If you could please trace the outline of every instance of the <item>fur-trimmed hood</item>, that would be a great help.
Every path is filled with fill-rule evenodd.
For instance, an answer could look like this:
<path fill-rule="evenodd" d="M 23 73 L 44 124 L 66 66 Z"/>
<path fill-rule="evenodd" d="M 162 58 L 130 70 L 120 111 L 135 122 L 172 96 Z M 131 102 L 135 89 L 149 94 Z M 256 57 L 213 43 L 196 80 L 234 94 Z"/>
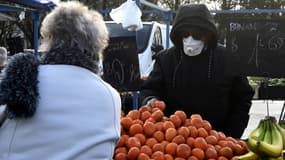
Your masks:
<path fill-rule="evenodd" d="M 0 84 L 0 105 L 6 105 L 6 114 L 8 118 L 25 118 L 33 116 L 35 112 L 39 94 L 37 86 L 38 82 L 37 78 L 39 61 L 33 54 L 29 53 L 18 53 L 12 57 L 8 65 L 4 71 L 4 76 Z"/>

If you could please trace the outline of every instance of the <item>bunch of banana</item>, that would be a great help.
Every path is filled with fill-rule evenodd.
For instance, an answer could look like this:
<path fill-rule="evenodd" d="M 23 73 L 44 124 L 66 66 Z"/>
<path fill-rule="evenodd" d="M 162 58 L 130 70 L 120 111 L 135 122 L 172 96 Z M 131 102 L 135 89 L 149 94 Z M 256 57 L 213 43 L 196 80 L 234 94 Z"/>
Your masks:
<path fill-rule="evenodd" d="M 249 152 L 245 154 L 238 157 L 239 160 L 248 160 L 269 159 L 274 160 L 283 159 L 282 153 L 285 152 L 285 129 L 280 126 L 280 125 L 276 123 L 276 121 L 275 117 L 266 117 L 260 121 L 257 127 L 250 133 L 248 138 L 247 143 L 249 150 Z"/>

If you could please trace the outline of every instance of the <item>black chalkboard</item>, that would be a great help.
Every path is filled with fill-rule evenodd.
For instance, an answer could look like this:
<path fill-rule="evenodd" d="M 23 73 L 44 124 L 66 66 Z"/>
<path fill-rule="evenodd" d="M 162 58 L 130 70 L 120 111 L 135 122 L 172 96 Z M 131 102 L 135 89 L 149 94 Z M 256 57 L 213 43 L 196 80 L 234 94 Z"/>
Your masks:
<path fill-rule="evenodd" d="M 285 77 L 285 21 L 276 20 L 256 19 L 241 19 L 235 18 L 227 21 L 227 29 L 226 44 L 227 48 L 232 55 L 237 62 L 238 60 L 238 65 L 233 67 L 238 68 L 242 73 L 248 76 L 259 76 L 274 77 L 278 78 Z"/>
<path fill-rule="evenodd" d="M 136 37 L 134 36 L 130 36 L 128 37 L 111 37 L 109 41 L 109 46 L 105 49 L 103 54 L 104 58 L 103 63 L 103 78 L 106 82 L 110 83 L 113 87 L 120 91 L 138 91 L 141 84 L 139 65 L 137 52 Z"/>

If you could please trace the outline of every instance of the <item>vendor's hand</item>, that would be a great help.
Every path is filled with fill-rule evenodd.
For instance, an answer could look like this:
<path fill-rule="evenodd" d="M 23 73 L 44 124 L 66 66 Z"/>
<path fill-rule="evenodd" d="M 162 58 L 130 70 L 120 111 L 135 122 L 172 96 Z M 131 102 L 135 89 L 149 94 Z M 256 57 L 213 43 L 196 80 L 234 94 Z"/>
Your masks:
<path fill-rule="evenodd" d="M 155 98 L 150 99 L 147 103 L 147 105 L 153 108 L 156 107 L 154 108 L 158 108 L 162 111 L 164 111 L 166 107 L 165 102 L 157 99 Z"/>
<path fill-rule="evenodd" d="M 151 98 L 153 99 L 148 100 L 146 105 L 153 108 L 155 103 L 155 101 L 159 101 L 155 98 Z"/>

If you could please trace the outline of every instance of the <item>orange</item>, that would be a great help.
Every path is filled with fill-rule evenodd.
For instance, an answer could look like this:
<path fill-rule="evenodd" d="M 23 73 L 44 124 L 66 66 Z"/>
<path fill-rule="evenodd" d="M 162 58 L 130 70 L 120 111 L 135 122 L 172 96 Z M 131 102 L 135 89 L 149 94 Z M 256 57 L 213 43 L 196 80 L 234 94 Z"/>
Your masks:
<path fill-rule="evenodd" d="M 154 107 L 152 108 L 151 109 L 151 113 L 153 113 L 158 110 L 161 110 L 158 108 Z"/>
<path fill-rule="evenodd" d="M 156 143 L 158 144 L 154 144 L 152 148 L 153 153 L 154 152 L 159 151 L 164 152 L 164 146 L 160 143 Z"/>
<path fill-rule="evenodd" d="M 133 147 L 137 147 L 140 148 L 141 146 L 140 140 L 138 138 L 134 137 L 129 137 L 131 138 L 128 138 L 127 142 L 127 146 L 129 149 Z"/>
<path fill-rule="evenodd" d="M 241 140 L 238 140 L 237 143 L 242 147 L 244 151 L 247 151 L 248 149 L 248 147 L 245 141 Z"/>
<path fill-rule="evenodd" d="M 159 160 L 164 160 L 164 153 L 160 151 L 157 151 L 153 153 L 151 157 L 152 159 Z"/>
<path fill-rule="evenodd" d="M 186 140 L 185 139 L 182 135 L 178 135 L 176 136 L 172 139 L 172 143 L 173 142 L 177 144 L 180 144 L 185 143 Z"/>
<path fill-rule="evenodd" d="M 153 112 L 151 116 L 157 123 L 158 121 L 159 123 L 160 119 L 161 121 L 164 115 L 162 111 L 161 110 L 157 110 Z"/>
<path fill-rule="evenodd" d="M 149 146 L 151 148 L 152 148 L 154 144 L 158 143 L 158 141 L 154 138 L 152 137 L 147 139 L 145 144 Z"/>
<path fill-rule="evenodd" d="M 227 138 L 226 136 L 226 140 L 232 141 L 234 143 L 238 143 L 238 140 L 232 137 L 228 136 Z"/>
<path fill-rule="evenodd" d="M 157 101 L 154 102 L 154 107 L 158 108 L 162 111 L 164 111 L 164 110 L 166 106 L 164 102 L 162 101 L 157 100 Z"/>
<path fill-rule="evenodd" d="M 169 141 L 170 142 L 171 142 L 173 138 L 177 135 L 177 132 L 175 128 L 168 128 L 165 133 L 165 140 Z"/>
<path fill-rule="evenodd" d="M 183 126 L 178 129 L 178 134 L 183 136 L 183 137 L 187 139 L 188 135 L 189 137 L 190 132 L 188 128 L 188 127 Z"/>
<path fill-rule="evenodd" d="M 138 133 L 143 133 L 143 128 L 141 124 L 135 124 L 131 125 L 131 127 L 129 129 L 129 135 L 132 136 Z"/>
<path fill-rule="evenodd" d="M 173 156 L 169 154 L 165 154 L 164 156 L 164 160 L 174 160 Z"/>
<path fill-rule="evenodd" d="M 173 156 L 177 155 L 176 154 L 176 151 L 178 144 L 172 142 L 168 144 L 167 144 L 165 148 L 165 153 L 169 154 Z"/>
<path fill-rule="evenodd" d="M 127 135 L 121 135 L 119 139 L 119 143 L 118 141 L 117 146 L 118 147 L 126 146 L 124 145 L 127 143 L 129 136 Z"/>
<path fill-rule="evenodd" d="M 214 145 L 216 151 L 219 152 L 219 151 L 222 147 L 219 145 Z"/>
<path fill-rule="evenodd" d="M 198 131 L 196 127 L 194 126 L 189 126 L 188 128 L 190 132 L 190 136 L 194 138 L 196 138 L 198 135 Z"/>
<path fill-rule="evenodd" d="M 149 111 L 145 111 L 141 113 L 141 118 L 140 118 L 143 122 L 147 120 L 147 119 L 151 117 L 151 113 Z"/>
<path fill-rule="evenodd" d="M 156 123 L 156 121 L 151 117 L 149 118 L 144 122 L 149 122 L 147 121 L 154 123 Z"/>
<path fill-rule="evenodd" d="M 126 153 L 127 155 L 127 151 L 128 152 L 126 147 L 119 147 L 115 149 L 115 154 L 122 153 Z"/>
<path fill-rule="evenodd" d="M 211 126 L 210 122 L 206 121 L 208 120 L 203 120 L 202 123 L 203 128 L 205 128 L 208 132 L 212 130 L 212 126 Z"/>
<path fill-rule="evenodd" d="M 227 160 L 229 159 L 223 156 L 220 156 L 216 159 L 219 160 Z"/>
<path fill-rule="evenodd" d="M 218 141 L 216 137 L 214 135 L 210 135 L 205 138 L 205 139 L 207 143 L 212 145 L 216 145 Z"/>
<path fill-rule="evenodd" d="M 136 160 L 140 152 L 140 149 L 137 147 L 133 147 L 129 149 L 127 156 L 128 160 Z"/>
<path fill-rule="evenodd" d="M 115 159 L 113 160 L 127 160 L 127 154 L 125 153 L 119 153 L 115 155 Z"/>
<path fill-rule="evenodd" d="M 229 141 L 225 140 L 220 140 L 218 141 L 218 145 L 220 145 L 222 147 L 230 146 L 228 145 L 229 143 Z"/>
<path fill-rule="evenodd" d="M 163 123 L 163 128 L 165 132 L 168 128 L 175 128 L 175 126 L 172 121 L 166 121 L 164 122 Z"/>
<path fill-rule="evenodd" d="M 132 119 L 129 117 L 125 117 L 121 118 L 120 122 L 122 127 L 126 129 L 130 129 L 129 128 L 132 124 Z"/>
<path fill-rule="evenodd" d="M 140 153 L 138 156 L 137 160 L 150 160 L 150 158 L 147 154 L 143 153 Z"/>
<path fill-rule="evenodd" d="M 229 159 L 233 157 L 233 152 L 231 148 L 227 146 L 226 147 L 222 147 L 218 152 L 219 156 L 223 156 L 229 158 Z"/>
<path fill-rule="evenodd" d="M 144 146 L 146 139 L 145 135 L 141 133 L 138 133 L 133 136 L 137 138 L 138 138 L 142 146 L 143 144 Z"/>
<path fill-rule="evenodd" d="M 198 158 L 200 160 L 204 160 L 205 156 L 205 155 L 204 151 L 200 148 L 193 148 L 191 152 L 192 156 L 194 156 Z"/>
<path fill-rule="evenodd" d="M 213 148 L 207 148 L 205 152 L 205 156 L 207 159 L 211 159 L 211 158 L 215 159 L 219 156 L 218 155 L 217 151 Z"/>
<path fill-rule="evenodd" d="M 215 136 L 217 140 L 219 140 L 219 136 L 217 131 L 216 130 L 212 130 L 208 132 L 210 133 L 208 134 Z"/>
<path fill-rule="evenodd" d="M 246 149 L 245 151 L 244 148 L 239 144 L 234 144 L 233 149 L 233 153 L 234 151 L 235 155 L 241 155 L 245 153 L 246 153 Z"/>
<path fill-rule="evenodd" d="M 143 153 L 147 154 L 149 156 L 153 155 L 152 154 L 152 150 L 148 145 L 144 145 L 140 148 L 140 152 Z"/>
<path fill-rule="evenodd" d="M 194 146 L 195 138 L 191 137 L 188 137 L 186 140 L 187 145 L 189 145 L 192 149 Z"/>
<path fill-rule="evenodd" d="M 151 112 L 151 107 L 150 107 L 146 105 L 143 106 L 142 105 L 139 109 L 139 112 L 142 113 L 146 111 Z"/>
<path fill-rule="evenodd" d="M 191 125 L 195 126 L 197 129 L 203 127 L 203 120 L 201 119 L 195 118 L 190 120 Z"/>
<path fill-rule="evenodd" d="M 238 160 L 238 156 L 234 156 L 230 159 L 233 160 Z"/>
<path fill-rule="evenodd" d="M 138 124 L 143 125 L 144 124 L 142 120 L 138 119 L 136 119 L 132 121 L 132 126 L 134 124 Z"/>
<path fill-rule="evenodd" d="M 205 150 L 207 147 L 207 143 L 205 139 L 201 137 L 197 137 L 194 141 L 194 146 L 195 148 L 199 148 L 203 150 Z"/>
<path fill-rule="evenodd" d="M 143 132 L 144 132 L 146 136 L 150 136 L 156 131 L 154 123 L 150 122 L 151 121 L 146 121 L 143 126 Z"/>
<path fill-rule="evenodd" d="M 200 160 L 198 158 L 192 155 L 193 156 L 188 157 L 188 159 L 186 160 Z"/>
<path fill-rule="evenodd" d="M 170 115 L 169 120 L 173 123 L 176 128 L 180 127 L 182 123 L 182 122 L 179 116 L 175 115 Z"/>
<path fill-rule="evenodd" d="M 140 112 L 137 110 L 132 110 L 128 112 L 127 117 L 133 118 L 131 119 L 133 120 L 141 118 L 140 117 Z"/>
<path fill-rule="evenodd" d="M 225 134 L 223 132 L 219 131 L 218 130 L 219 140 L 225 140 L 226 138 Z"/>
<path fill-rule="evenodd" d="M 204 138 L 208 136 L 208 133 L 206 129 L 204 128 L 198 128 L 198 135 L 199 137 L 203 137 Z"/>
<path fill-rule="evenodd" d="M 180 110 L 177 110 L 177 112 L 176 110 L 174 114 L 177 115 L 181 120 L 183 124 L 187 118 L 187 116 L 185 112 Z"/>
<path fill-rule="evenodd" d="M 164 139 L 164 133 L 161 131 L 157 131 L 153 133 L 153 138 L 155 138 L 158 142 L 162 142 Z"/>
<path fill-rule="evenodd" d="M 183 125 L 187 127 L 189 127 L 191 124 L 191 120 L 189 119 L 187 119 L 185 120 Z"/>
<path fill-rule="evenodd" d="M 165 140 L 164 139 L 161 143 L 163 146 L 165 148 L 167 144 L 171 143 Z"/>
<path fill-rule="evenodd" d="M 165 123 L 161 121 L 160 122 L 156 122 L 155 125 L 156 130 L 159 131 L 164 131 L 163 124 Z"/>
<path fill-rule="evenodd" d="M 185 158 L 189 157 L 191 153 L 191 148 L 186 144 L 180 144 L 177 146 L 176 153 L 176 154 L 178 157 Z"/>
<path fill-rule="evenodd" d="M 202 121 L 202 116 L 199 114 L 192 114 L 191 116 L 190 114 L 190 119 L 201 119 Z"/>

